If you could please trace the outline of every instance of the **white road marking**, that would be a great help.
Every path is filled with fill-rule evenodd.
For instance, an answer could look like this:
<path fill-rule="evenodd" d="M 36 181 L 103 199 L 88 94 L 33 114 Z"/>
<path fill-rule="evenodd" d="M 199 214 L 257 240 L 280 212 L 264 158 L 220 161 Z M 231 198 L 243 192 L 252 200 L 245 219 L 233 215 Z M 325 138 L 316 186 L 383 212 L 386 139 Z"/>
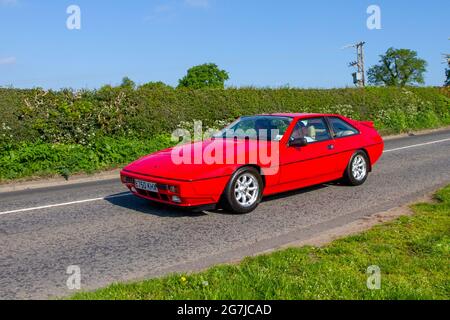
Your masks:
<path fill-rule="evenodd" d="M 118 198 L 125 197 L 131 195 L 131 193 L 125 194 L 100 198 L 96 198 L 76 201 L 57 204 L 29 208 L 14 210 L 10 211 L 0 212 L 0 216 L 9 214 L 34 211 L 51 208 L 67 206 L 72 205 L 81 204 L 100 201 Z M 402 150 L 414 148 L 445 142 L 450 141 L 450 138 L 445 139 L 424 143 L 407 146 L 388 150 L 385 150 L 384 153 L 388 153 L 397 151 Z"/>
<path fill-rule="evenodd" d="M 35 207 L 23 209 L 13 210 L 12 211 L 0 212 L 0 216 L 3 215 L 11 214 L 16 213 L 33 211 L 51 208 L 66 206 L 78 204 L 82 204 L 92 202 L 100 201 L 118 198 L 125 197 L 131 195 L 131 193 L 127 193 L 127 194 L 118 195 L 114 196 L 110 196 L 101 198 L 96 198 L 77 201 L 63 203 L 50 205 Z"/>
<path fill-rule="evenodd" d="M 450 141 L 450 138 L 446 139 L 444 139 L 430 142 L 424 143 L 408 146 L 397 148 L 383 151 L 385 152 L 383 153 L 387 153 L 402 150 L 419 147 L 429 145 L 445 142 Z"/>

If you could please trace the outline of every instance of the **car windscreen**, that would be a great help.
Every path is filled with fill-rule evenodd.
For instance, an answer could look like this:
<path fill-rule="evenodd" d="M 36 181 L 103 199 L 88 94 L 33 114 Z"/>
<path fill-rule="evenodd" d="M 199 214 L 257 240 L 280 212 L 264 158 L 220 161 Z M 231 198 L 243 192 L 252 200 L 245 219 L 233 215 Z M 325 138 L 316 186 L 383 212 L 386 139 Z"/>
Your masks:
<path fill-rule="evenodd" d="M 293 119 L 288 117 L 264 116 L 256 116 L 252 117 L 243 117 L 239 119 L 226 128 L 213 136 L 219 138 L 253 139 L 269 141 L 280 141 L 286 132 Z"/>

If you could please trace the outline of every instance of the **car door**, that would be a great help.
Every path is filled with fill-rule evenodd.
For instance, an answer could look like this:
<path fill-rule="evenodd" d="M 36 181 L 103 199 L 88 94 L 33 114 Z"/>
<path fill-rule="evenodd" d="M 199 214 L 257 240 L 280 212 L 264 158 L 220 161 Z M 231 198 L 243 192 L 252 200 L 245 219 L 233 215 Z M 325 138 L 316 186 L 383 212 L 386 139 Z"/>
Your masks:
<path fill-rule="evenodd" d="M 335 116 L 331 116 L 326 118 L 333 134 L 336 156 L 335 161 L 338 171 L 344 172 L 353 154 L 357 150 L 361 147 L 361 139 L 359 130 L 357 129 L 348 122 L 340 117 Z"/>
<path fill-rule="evenodd" d="M 315 118 L 307 118 L 298 120 L 292 133 L 290 139 L 295 138 L 306 138 L 308 142 L 307 146 L 297 147 L 285 146 L 280 153 L 280 163 L 281 167 L 280 184 L 293 184 L 306 185 L 310 183 L 313 184 L 319 181 L 326 181 L 328 177 L 336 173 L 337 169 L 334 161 L 336 156 L 335 151 L 334 140 L 331 134 L 327 121 L 324 117 L 317 117 Z"/>

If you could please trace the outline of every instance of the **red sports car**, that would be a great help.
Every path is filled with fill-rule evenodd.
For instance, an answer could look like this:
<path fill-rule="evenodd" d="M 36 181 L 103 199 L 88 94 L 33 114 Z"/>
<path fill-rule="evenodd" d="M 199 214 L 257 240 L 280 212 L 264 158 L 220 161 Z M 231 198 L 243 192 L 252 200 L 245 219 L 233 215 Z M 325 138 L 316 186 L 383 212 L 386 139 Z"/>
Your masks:
<path fill-rule="evenodd" d="M 319 114 L 272 114 L 242 117 L 210 138 L 203 141 L 189 143 L 155 153 L 134 162 L 123 169 L 121 173 L 121 180 L 136 196 L 174 206 L 204 210 L 214 208 L 219 205 L 226 210 L 236 213 L 247 213 L 253 211 L 265 196 L 341 179 L 354 186 L 362 185 L 375 164 L 383 154 L 384 143 L 371 122 L 355 121 L 339 115 Z"/>

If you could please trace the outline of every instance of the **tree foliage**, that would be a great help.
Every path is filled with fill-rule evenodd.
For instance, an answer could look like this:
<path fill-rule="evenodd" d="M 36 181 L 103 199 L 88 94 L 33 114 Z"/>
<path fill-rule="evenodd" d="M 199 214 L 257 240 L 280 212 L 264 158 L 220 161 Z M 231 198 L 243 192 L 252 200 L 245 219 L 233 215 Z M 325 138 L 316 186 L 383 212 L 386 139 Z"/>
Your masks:
<path fill-rule="evenodd" d="M 144 84 L 139 87 L 141 89 L 152 89 L 156 90 L 163 89 L 173 89 L 172 87 L 168 85 L 161 81 L 157 81 L 159 82 L 149 82 Z"/>
<path fill-rule="evenodd" d="M 194 89 L 209 88 L 219 88 L 223 89 L 225 83 L 229 78 L 229 74 L 225 70 L 221 70 L 216 64 L 211 63 L 195 66 L 189 69 L 186 76 L 179 80 L 179 88 L 190 88 Z"/>
<path fill-rule="evenodd" d="M 424 74 L 426 71 L 427 63 L 425 60 L 418 58 L 416 50 L 389 48 L 385 54 L 380 56 L 379 64 L 372 67 L 368 70 L 368 79 L 371 84 L 378 85 L 393 86 L 402 87 L 407 85 L 424 84 Z"/>
<path fill-rule="evenodd" d="M 122 82 L 120 86 L 126 88 L 134 89 L 136 86 L 135 82 L 128 77 L 124 77 L 122 80 Z"/>
<path fill-rule="evenodd" d="M 35 141 L 56 144 L 62 143 L 88 145 L 94 143 L 100 136 L 145 139 L 151 136 L 170 133 L 186 123 L 191 123 L 195 120 L 202 120 L 205 128 L 218 128 L 242 115 L 267 113 L 300 112 L 341 114 L 357 120 L 373 120 L 379 130 L 389 130 L 393 132 L 404 132 L 410 129 L 430 128 L 450 124 L 450 89 L 428 88 L 368 87 L 363 90 L 355 89 L 310 90 L 289 88 L 275 89 L 230 88 L 223 90 L 178 90 L 151 84 L 135 88 L 105 86 L 97 90 L 85 90 L 79 91 L 63 90 L 57 91 L 38 89 L 29 90 L 0 88 L 0 152 L 6 146 Z"/>

